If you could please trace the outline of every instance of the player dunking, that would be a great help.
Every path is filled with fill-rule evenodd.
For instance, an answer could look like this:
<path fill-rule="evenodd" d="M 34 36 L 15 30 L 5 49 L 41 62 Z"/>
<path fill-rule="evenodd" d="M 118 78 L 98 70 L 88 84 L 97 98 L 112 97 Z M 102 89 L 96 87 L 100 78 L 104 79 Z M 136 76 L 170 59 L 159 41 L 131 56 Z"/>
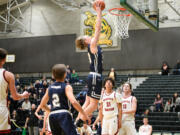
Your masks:
<path fill-rule="evenodd" d="M 125 83 L 123 86 L 123 91 L 122 108 L 122 128 L 120 130 L 119 135 L 136 135 L 135 122 L 135 115 L 134 117 L 136 110 L 137 106 L 137 102 L 136 97 L 135 97 L 131 95 L 132 89 L 132 85 L 129 83 Z"/>
<path fill-rule="evenodd" d="M 63 64 L 57 64 L 53 66 L 52 71 L 53 76 L 56 81 L 56 82 L 49 86 L 49 88 L 47 89 L 45 94 L 40 104 L 40 108 L 42 108 L 47 111 L 50 111 L 48 107 L 46 105 L 49 99 L 51 106 L 51 111 L 49 115 L 49 122 L 52 134 L 55 135 L 77 135 L 77 133 L 74 125 L 72 121 L 72 117 L 70 111 L 69 113 L 70 107 L 69 101 L 77 111 L 81 113 L 83 116 L 85 122 L 87 119 L 90 125 L 90 120 L 83 110 L 80 105 L 76 100 L 73 94 L 73 90 L 71 86 L 66 84 L 64 81 L 66 77 L 66 66 Z"/>
<path fill-rule="evenodd" d="M 122 96 L 114 91 L 113 92 L 113 88 L 115 84 L 114 80 L 111 78 L 107 78 L 106 80 L 105 78 L 104 85 L 105 89 L 102 93 L 100 101 L 100 104 L 102 111 L 99 112 L 102 112 L 103 119 L 102 120 L 102 130 L 101 134 L 104 135 L 113 135 L 117 134 L 120 128 L 121 128 L 122 112 L 122 108 L 121 104 L 122 100 Z"/>
<path fill-rule="evenodd" d="M 101 92 L 102 86 L 102 73 L 103 69 L 102 62 L 102 51 L 99 45 L 98 47 L 97 44 L 100 36 L 101 26 L 101 20 L 102 16 L 101 5 L 98 3 L 96 3 L 97 21 L 96 19 L 95 34 L 93 38 L 92 38 L 88 36 L 82 36 L 77 38 L 76 41 L 76 47 L 82 50 L 86 49 L 88 50 L 88 54 L 90 65 L 90 72 L 88 76 L 88 90 L 85 103 L 84 103 L 82 108 L 83 108 L 86 114 L 89 115 L 95 110 L 97 109 L 99 99 L 100 99 Z M 84 118 L 83 117 L 83 116 L 79 114 L 76 120 L 76 121 Z"/>
<path fill-rule="evenodd" d="M 5 49 L 1 48 L 0 49 L 0 134 L 9 134 L 11 130 L 10 123 L 9 112 L 7 104 L 8 88 L 9 87 L 11 95 L 14 100 L 19 100 L 24 98 L 28 98 L 29 97 L 29 93 L 25 91 L 23 94 L 21 94 L 17 93 L 15 85 L 15 81 L 14 74 L 5 70 L 3 67 L 4 63 L 5 64 L 7 52 Z"/>

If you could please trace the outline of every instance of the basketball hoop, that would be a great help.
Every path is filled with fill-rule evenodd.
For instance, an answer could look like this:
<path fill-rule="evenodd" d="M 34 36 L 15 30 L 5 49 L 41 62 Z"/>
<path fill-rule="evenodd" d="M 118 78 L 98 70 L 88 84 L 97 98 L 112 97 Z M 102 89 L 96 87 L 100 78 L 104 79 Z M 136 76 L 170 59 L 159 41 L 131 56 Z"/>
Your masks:
<path fill-rule="evenodd" d="M 122 39 L 125 39 L 129 37 L 128 30 L 131 19 L 131 15 L 132 16 L 129 12 L 129 11 L 124 8 L 111 8 L 113 9 L 109 9 L 109 13 L 111 16 L 112 18 L 113 16 L 113 20 L 115 31 L 115 36 L 116 36 Z"/>

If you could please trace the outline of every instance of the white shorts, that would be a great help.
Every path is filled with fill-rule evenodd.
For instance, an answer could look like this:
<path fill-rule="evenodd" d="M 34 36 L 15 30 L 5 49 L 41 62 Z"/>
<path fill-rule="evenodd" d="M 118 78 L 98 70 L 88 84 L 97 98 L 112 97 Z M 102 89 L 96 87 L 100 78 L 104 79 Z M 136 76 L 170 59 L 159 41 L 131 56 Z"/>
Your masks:
<path fill-rule="evenodd" d="M 0 134 L 5 133 L 3 134 L 8 133 L 10 133 L 11 128 L 10 123 L 9 111 L 7 107 L 0 107 Z"/>
<path fill-rule="evenodd" d="M 133 119 L 132 121 L 122 121 L 122 127 L 121 127 L 119 132 L 118 135 L 136 135 L 135 123 Z"/>
<path fill-rule="evenodd" d="M 102 132 L 101 135 L 115 135 L 113 134 L 117 133 L 118 127 L 118 117 L 116 116 L 112 117 L 107 119 L 103 118 L 102 128 Z"/>

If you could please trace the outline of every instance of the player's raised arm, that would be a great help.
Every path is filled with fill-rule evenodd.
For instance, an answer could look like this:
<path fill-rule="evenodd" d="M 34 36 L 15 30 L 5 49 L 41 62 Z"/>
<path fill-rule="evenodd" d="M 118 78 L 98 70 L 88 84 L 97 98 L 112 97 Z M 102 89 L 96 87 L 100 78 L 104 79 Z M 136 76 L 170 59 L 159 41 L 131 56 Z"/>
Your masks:
<path fill-rule="evenodd" d="M 96 8 L 97 16 L 95 28 L 95 34 L 91 41 L 90 46 L 91 51 L 92 53 L 96 53 L 97 51 L 97 44 L 100 36 L 101 28 L 101 22 L 102 16 L 101 5 L 98 3 L 96 3 Z"/>
<path fill-rule="evenodd" d="M 88 120 L 89 125 L 91 122 L 91 121 L 85 113 L 84 111 L 78 102 L 75 98 L 73 94 L 73 90 L 71 86 L 69 85 L 67 85 L 65 91 L 66 95 L 73 106 L 74 108 L 84 116 L 84 120 L 83 118 L 84 121 Z"/>
<path fill-rule="evenodd" d="M 47 102 L 49 101 L 48 89 L 47 88 L 45 95 L 43 97 L 39 106 L 39 108 L 41 108 L 48 112 L 50 112 L 50 110 L 47 106 Z"/>

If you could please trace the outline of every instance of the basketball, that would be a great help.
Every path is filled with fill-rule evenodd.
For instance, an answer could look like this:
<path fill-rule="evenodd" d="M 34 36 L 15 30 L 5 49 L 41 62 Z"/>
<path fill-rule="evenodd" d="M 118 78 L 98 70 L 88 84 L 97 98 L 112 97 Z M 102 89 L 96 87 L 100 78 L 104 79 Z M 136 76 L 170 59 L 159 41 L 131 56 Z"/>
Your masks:
<path fill-rule="evenodd" d="M 93 7 L 96 11 L 96 5 L 99 4 L 101 8 L 101 10 L 104 10 L 105 8 L 105 2 L 102 0 L 97 0 L 93 3 Z"/>

